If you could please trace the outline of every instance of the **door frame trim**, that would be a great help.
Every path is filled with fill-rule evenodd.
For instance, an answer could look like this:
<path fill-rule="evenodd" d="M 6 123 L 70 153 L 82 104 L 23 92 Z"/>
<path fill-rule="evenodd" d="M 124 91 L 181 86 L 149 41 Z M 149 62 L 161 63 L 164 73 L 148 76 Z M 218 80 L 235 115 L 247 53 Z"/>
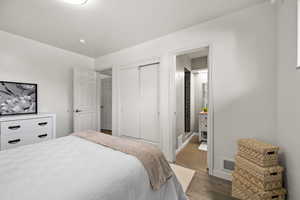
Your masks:
<path fill-rule="evenodd" d="M 171 153 L 171 161 L 175 162 L 176 158 L 176 78 L 175 80 L 176 72 L 176 57 L 185 54 L 195 52 L 205 47 L 209 47 L 208 64 L 208 95 L 209 101 L 208 99 L 209 104 L 208 129 L 208 166 L 209 170 L 208 171 L 209 175 L 214 175 L 214 140 L 213 142 L 214 134 L 214 97 L 213 93 L 214 87 L 214 76 L 213 53 L 213 44 L 209 43 L 201 43 L 195 45 L 186 47 L 184 48 L 178 49 L 169 53 L 171 62 L 170 69 L 170 78 L 169 76 L 170 83 L 169 90 L 170 88 L 169 109 L 169 119 L 170 138 L 171 140 L 169 144 L 169 150 Z"/>
<path fill-rule="evenodd" d="M 102 93 L 102 85 L 101 81 L 106 78 L 111 78 L 112 80 L 112 76 L 108 76 L 108 75 L 101 74 L 101 71 L 96 71 L 97 85 L 97 103 L 99 108 L 98 109 L 98 114 L 97 112 L 98 118 L 98 122 L 97 127 L 99 132 L 101 132 L 102 128 L 101 121 L 101 115 L 102 111 L 101 107 L 102 101 L 101 97 Z M 112 87 L 112 96 L 113 94 L 113 85 Z M 106 68 L 109 69 L 113 69 L 111 68 Z M 113 101 L 112 99 L 112 103 L 113 105 Z"/>

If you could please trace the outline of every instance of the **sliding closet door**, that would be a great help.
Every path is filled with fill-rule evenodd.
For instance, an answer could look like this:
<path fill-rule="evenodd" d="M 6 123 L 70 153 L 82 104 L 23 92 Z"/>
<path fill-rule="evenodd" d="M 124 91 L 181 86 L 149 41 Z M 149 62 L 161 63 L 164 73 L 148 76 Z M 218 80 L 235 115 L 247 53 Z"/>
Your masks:
<path fill-rule="evenodd" d="M 139 71 L 137 67 L 135 68 L 128 68 L 120 70 L 120 126 L 120 135 L 137 138 L 140 138 L 139 126 L 140 122 L 139 117 Z"/>
<path fill-rule="evenodd" d="M 141 119 L 141 124 L 140 128 L 141 134 L 141 139 L 157 143 L 159 142 L 158 118 L 159 114 L 158 105 L 158 64 L 154 65 L 151 65 L 140 68 L 140 95 L 141 111 L 140 115 Z"/>

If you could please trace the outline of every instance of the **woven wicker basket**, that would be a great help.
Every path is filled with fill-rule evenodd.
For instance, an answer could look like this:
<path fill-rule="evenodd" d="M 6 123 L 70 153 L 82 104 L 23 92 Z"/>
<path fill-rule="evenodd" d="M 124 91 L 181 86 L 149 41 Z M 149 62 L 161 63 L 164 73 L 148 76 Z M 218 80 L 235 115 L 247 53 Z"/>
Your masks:
<path fill-rule="evenodd" d="M 249 181 L 238 174 L 237 173 L 233 173 L 233 180 L 232 185 L 233 183 L 232 190 L 232 196 L 239 199 L 244 200 L 285 200 L 286 190 L 282 188 L 283 189 L 278 189 L 270 191 L 265 191 L 258 188 L 252 185 Z"/>
<path fill-rule="evenodd" d="M 268 191 L 276 189 L 282 188 L 282 180 L 273 181 L 269 182 L 265 182 L 255 178 L 255 177 L 250 174 L 245 170 L 241 168 L 237 167 L 236 168 L 235 172 L 239 174 L 244 178 L 249 180 L 249 182 L 250 182 L 257 187 L 262 190 Z"/>
<path fill-rule="evenodd" d="M 243 157 L 251 161 L 260 166 L 265 167 L 275 166 L 278 165 L 278 155 L 279 147 L 271 145 L 271 144 L 264 143 L 255 139 L 242 139 L 238 141 L 239 149 L 239 150 L 238 154 Z"/>
<path fill-rule="evenodd" d="M 274 192 L 274 195 L 268 198 L 263 199 L 259 197 L 251 195 L 251 193 L 245 193 L 245 191 L 241 191 L 243 190 L 239 188 L 241 187 L 234 186 L 232 189 L 232 197 L 237 198 L 235 199 L 246 200 L 285 200 L 285 195 L 281 195 L 282 191 L 276 192 Z M 276 194 L 277 193 L 279 194 Z"/>
<path fill-rule="evenodd" d="M 282 174 L 284 170 L 284 168 L 279 166 L 274 167 L 270 167 L 264 168 L 257 165 L 245 159 L 240 156 L 236 156 L 236 163 L 235 172 L 236 172 L 242 176 L 250 181 L 250 182 L 258 187 L 263 190 L 272 190 L 277 189 L 282 187 Z"/>

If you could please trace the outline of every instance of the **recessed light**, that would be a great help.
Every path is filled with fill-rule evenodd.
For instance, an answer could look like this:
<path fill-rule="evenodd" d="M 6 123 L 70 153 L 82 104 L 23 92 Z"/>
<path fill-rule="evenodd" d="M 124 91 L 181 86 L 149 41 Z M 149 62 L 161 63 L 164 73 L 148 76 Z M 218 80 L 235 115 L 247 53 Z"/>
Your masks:
<path fill-rule="evenodd" d="M 284 3 L 284 0 L 270 0 L 270 3 L 273 4 L 280 3 Z"/>
<path fill-rule="evenodd" d="M 86 41 L 84 39 L 80 39 L 79 42 L 83 44 L 86 44 Z"/>
<path fill-rule="evenodd" d="M 67 3 L 73 4 L 80 5 L 86 4 L 88 0 L 62 0 L 65 1 Z"/>

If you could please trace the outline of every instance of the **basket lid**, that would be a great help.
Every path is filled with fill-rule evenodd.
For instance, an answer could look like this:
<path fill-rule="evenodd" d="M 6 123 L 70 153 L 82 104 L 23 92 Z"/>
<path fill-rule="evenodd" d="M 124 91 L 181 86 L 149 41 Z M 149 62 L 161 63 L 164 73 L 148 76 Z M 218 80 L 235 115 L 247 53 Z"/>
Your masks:
<path fill-rule="evenodd" d="M 238 145 L 241 145 L 254 150 L 263 153 L 265 153 L 269 151 L 273 151 L 278 152 L 279 148 L 278 146 L 274 146 L 274 145 L 263 142 L 253 138 L 251 139 L 242 139 L 238 140 Z"/>
<path fill-rule="evenodd" d="M 284 168 L 283 167 L 278 165 L 276 166 L 266 167 L 262 167 L 251 162 L 241 156 L 237 155 L 236 155 L 235 159 L 236 161 L 236 165 L 247 171 L 251 171 L 253 170 L 257 173 L 263 175 L 269 175 L 270 173 L 279 172 L 283 172 L 284 170 Z"/>

